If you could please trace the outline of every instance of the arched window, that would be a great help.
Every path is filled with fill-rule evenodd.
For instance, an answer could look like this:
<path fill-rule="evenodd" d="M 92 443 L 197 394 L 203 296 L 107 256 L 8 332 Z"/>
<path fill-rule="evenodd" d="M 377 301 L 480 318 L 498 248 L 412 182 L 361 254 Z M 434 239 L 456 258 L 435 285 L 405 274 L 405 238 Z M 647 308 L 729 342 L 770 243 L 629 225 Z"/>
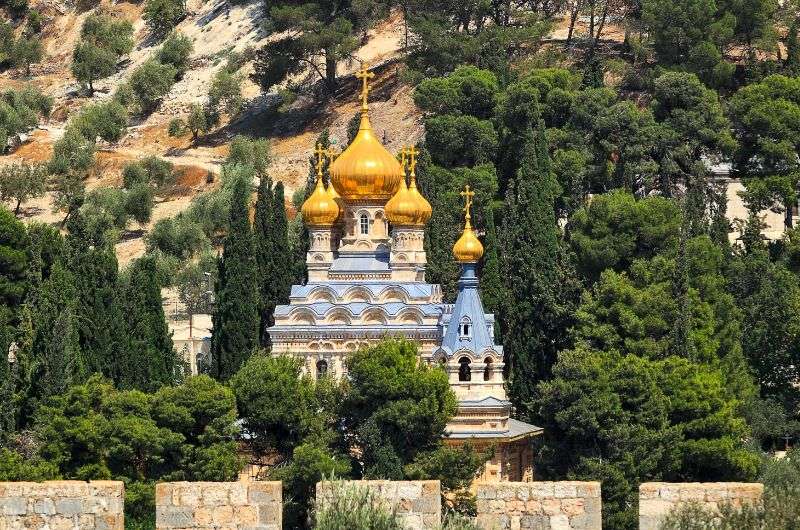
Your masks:
<path fill-rule="evenodd" d="M 492 372 L 492 359 L 488 356 L 484 361 L 485 365 L 483 377 L 484 381 L 489 381 L 491 380 Z"/>
<path fill-rule="evenodd" d="M 471 337 L 471 319 L 466 316 L 461 319 L 459 326 L 459 335 L 461 339 L 467 339 Z"/>
<path fill-rule="evenodd" d="M 360 232 L 363 236 L 369 234 L 369 218 L 366 213 L 362 213 L 359 217 L 359 224 Z"/>
<path fill-rule="evenodd" d="M 316 372 L 317 379 L 321 379 L 327 375 L 328 365 L 327 361 L 323 360 L 319 360 L 316 364 Z"/>
<path fill-rule="evenodd" d="M 466 382 L 471 381 L 471 375 L 470 360 L 466 357 L 462 357 L 459 361 L 459 381 Z"/>

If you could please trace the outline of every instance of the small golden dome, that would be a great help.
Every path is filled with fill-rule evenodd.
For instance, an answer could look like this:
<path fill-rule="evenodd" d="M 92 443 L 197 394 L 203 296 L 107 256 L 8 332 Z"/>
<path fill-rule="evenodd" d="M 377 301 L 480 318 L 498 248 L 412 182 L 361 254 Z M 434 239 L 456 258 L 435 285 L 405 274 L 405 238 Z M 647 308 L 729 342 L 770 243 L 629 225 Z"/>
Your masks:
<path fill-rule="evenodd" d="M 409 188 L 409 192 L 414 199 L 417 205 L 416 207 L 417 213 L 418 224 L 423 225 L 431 218 L 432 212 L 432 208 L 430 204 L 421 193 L 417 189 L 415 172 L 412 165 L 411 178 L 411 182 Z"/>
<path fill-rule="evenodd" d="M 331 226 L 337 219 L 340 213 L 340 209 L 334 197 L 330 191 L 325 189 L 322 176 L 322 165 L 323 161 L 321 152 L 321 146 L 317 145 L 317 152 L 318 156 L 316 185 L 314 190 L 307 200 L 303 204 L 301 210 L 304 222 L 310 226 Z"/>
<path fill-rule="evenodd" d="M 402 158 L 404 167 L 407 154 L 411 159 L 411 186 L 406 185 L 405 176 L 401 177 L 399 189 L 386 205 L 385 210 L 387 218 L 393 225 L 401 225 L 422 226 L 430 219 L 432 211 L 430 204 L 417 190 L 414 169 L 416 152 L 413 147 L 408 150 L 403 149 Z"/>
<path fill-rule="evenodd" d="M 361 120 L 358 132 L 350 144 L 330 166 L 331 182 L 341 196 L 347 200 L 367 199 L 380 200 L 387 200 L 396 192 L 403 174 L 401 166 L 396 159 L 381 143 L 376 137 L 369 120 L 367 102 L 369 88 L 367 80 L 375 75 L 368 72 L 364 66 L 356 76 L 363 79 Z"/>
<path fill-rule="evenodd" d="M 470 190 L 467 184 L 465 191 L 460 194 L 466 197 L 465 214 L 465 226 L 462 234 L 453 247 L 453 252 L 456 260 L 461 263 L 475 263 L 479 261 L 482 256 L 484 251 L 483 246 L 473 231 L 471 224 L 471 217 L 470 213 L 471 199 L 474 194 Z"/>

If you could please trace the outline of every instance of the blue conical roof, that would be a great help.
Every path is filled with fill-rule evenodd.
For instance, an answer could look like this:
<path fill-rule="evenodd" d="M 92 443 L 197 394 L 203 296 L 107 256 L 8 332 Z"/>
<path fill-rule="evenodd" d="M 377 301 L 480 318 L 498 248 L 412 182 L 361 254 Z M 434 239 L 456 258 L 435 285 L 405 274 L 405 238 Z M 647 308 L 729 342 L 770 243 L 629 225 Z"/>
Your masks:
<path fill-rule="evenodd" d="M 485 350 L 503 351 L 501 347 L 494 344 L 493 335 L 491 331 L 492 324 L 483 308 L 478 289 L 478 280 L 475 269 L 477 264 L 465 262 L 462 266 L 462 274 L 458 283 L 458 294 L 442 343 L 442 348 L 450 354 L 460 350 L 467 350 L 480 356 Z M 465 333 L 461 325 L 465 323 L 469 325 L 468 333 Z"/>

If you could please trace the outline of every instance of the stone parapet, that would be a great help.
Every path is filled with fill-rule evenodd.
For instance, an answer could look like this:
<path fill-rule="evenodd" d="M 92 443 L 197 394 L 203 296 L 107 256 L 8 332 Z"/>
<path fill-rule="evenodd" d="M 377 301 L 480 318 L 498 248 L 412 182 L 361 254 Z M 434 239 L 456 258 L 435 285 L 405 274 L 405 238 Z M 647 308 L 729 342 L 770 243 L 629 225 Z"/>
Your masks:
<path fill-rule="evenodd" d="M 760 502 L 763 492 L 763 484 L 755 483 L 720 482 L 714 483 L 677 483 L 652 482 L 641 484 L 639 490 L 639 530 L 657 530 L 667 515 L 678 506 L 692 502 L 697 503 L 708 510 L 717 511 L 720 505 L 727 503 L 737 508 L 747 503 L 751 504 Z"/>
<path fill-rule="evenodd" d="M 27 482 L 0 482 L 0 529 L 5 530 L 124 530 L 123 500 L 124 496 L 124 484 L 119 481 L 48 481 L 43 483 Z"/>
<path fill-rule="evenodd" d="M 381 501 L 386 509 L 393 511 L 409 530 L 435 529 L 441 525 L 441 492 L 439 480 L 410 481 L 366 480 L 364 481 L 328 481 L 316 483 L 316 497 L 318 505 L 324 507 L 327 500 L 331 498 L 336 487 L 353 488 L 365 488 L 372 492 L 377 500 Z"/>
<path fill-rule="evenodd" d="M 479 527 L 486 530 L 518 530 L 522 529 L 563 530 L 600 530 L 602 525 L 601 510 L 601 487 L 599 482 L 504 482 L 493 484 L 481 484 L 477 486 L 477 522 Z"/>
<path fill-rule="evenodd" d="M 156 484 L 156 528 L 166 530 L 190 528 L 196 530 L 280 530 L 282 526 L 282 489 L 281 482 L 251 481 L 253 482 L 177 482 Z"/>

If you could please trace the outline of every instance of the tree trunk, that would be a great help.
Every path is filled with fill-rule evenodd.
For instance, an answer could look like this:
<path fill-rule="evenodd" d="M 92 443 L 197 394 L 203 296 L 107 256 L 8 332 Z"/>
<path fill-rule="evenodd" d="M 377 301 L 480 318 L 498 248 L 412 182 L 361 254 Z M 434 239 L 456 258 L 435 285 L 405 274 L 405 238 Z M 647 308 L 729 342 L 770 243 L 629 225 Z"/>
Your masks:
<path fill-rule="evenodd" d="M 337 69 L 336 59 L 332 51 L 326 49 L 325 68 L 325 83 L 327 88 L 329 92 L 334 92 L 336 85 L 337 76 L 336 67 Z"/>
<path fill-rule="evenodd" d="M 593 53 L 598 43 L 606 21 L 608 8 L 608 4 L 606 3 L 603 9 L 599 25 L 598 26 L 595 38 L 592 41 L 592 45 L 591 49 Z"/>
<path fill-rule="evenodd" d="M 577 19 L 579 11 L 579 7 L 577 3 L 576 3 L 574 8 L 571 13 L 570 20 L 566 42 L 567 47 L 571 42 L 573 35 L 574 29 Z"/>
<path fill-rule="evenodd" d="M 193 314 L 191 311 L 189 314 L 189 338 L 191 341 L 193 334 Z"/>
<path fill-rule="evenodd" d="M 18 217 L 20 208 L 21 207 L 22 199 L 18 199 L 14 212 L 15 217 Z"/>
<path fill-rule="evenodd" d="M 590 5 L 591 5 L 590 15 L 589 34 L 590 39 L 594 39 L 595 17 L 595 6 L 596 2 L 593 0 Z"/>

